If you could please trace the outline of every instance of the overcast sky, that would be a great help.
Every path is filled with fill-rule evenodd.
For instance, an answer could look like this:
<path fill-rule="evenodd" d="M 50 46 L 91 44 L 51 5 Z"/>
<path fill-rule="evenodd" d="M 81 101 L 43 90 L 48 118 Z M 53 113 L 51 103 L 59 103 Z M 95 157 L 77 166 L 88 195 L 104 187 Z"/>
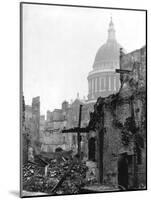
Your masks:
<path fill-rule="evenodd" d="M 74 100 L 79 92 L 80 98 L 87 97 L 88 91 L 88 87 L 87 78 L 88 74 L 92 69 L 92 67 L 96 53 L 100 46 L 106 42 L 107 38 L 107 32 L 111 15 L 115 26 L 117 41 L 124 47 L 127 52 L 129 52 L 142 47 L 145 43 L 145 13 L 138 11 L 130 11 L 107 9 L 98 9 L 66 7 L 39 5 L 29 5 L 25 4 L 23 8 L 23 90 L 25 98 L 25 103 L 30 105 L 33 97 L 40 96 L 41 106 L 41 114 L 45 114 L 46 111 L 61 107 L 61 103 L 65 100 L 69 101 Z"/>

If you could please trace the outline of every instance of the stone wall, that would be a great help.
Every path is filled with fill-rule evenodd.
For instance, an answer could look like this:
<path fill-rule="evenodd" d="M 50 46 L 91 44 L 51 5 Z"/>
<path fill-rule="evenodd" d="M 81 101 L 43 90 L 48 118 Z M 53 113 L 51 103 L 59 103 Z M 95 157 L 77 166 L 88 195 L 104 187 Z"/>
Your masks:
<path fill-rule="evenodd" d="M 121 88 L 119 93 L 111 95 L 105 98 L 99 98 L 96 103 L 94 107 L 94 111 L 92 115 L 89 123 L 89 127 L 95 130 L 98 135 L 98 139 L 102 140 L 97 142 L 98 145 L 102 144 L 102 147 L 98 147 L 97 157 L 98 167 L 100 171 L 99 176 L 103 178 L 99 180 L 103 183 L 114 185 L 122 184 L 127 189 L 138 188 L 142 185 L 146 185 L 146 88 L 145 71 L 146 71 L 144 59 L 145 52 L 144 48 L 135 51 L 130 54 L 126 55 L 122 58 L 121 62 L 124 62 L 120 65 L 123 67 L 124 66 L 127 70 L 131 70 L 131 72 L 126 74 L 122 74 L 121 83 Z M 122 159 L 126 163 L 127 167 L 127 175 L 126 179 L 123 175 L 123 180 L 125 180 L 125 185 L 121 181 L 120 167 L 120 163 Z M 101 156 L 101 151 L 103 151 L 103 156 Z M 139 72 L 143 71 L 143 73 Z M 140 79 L 137 77 L 141 77 Z M 103 144 L 101 143 L 103 140 Z"/>
<path fill-rule="evenodd" d="M 32 132 L 32 137 L 33 141 L 39 141 L 40 135 L 40 97 L 36 97 L 32 99 L 32 125 L 33 123 Z"/>

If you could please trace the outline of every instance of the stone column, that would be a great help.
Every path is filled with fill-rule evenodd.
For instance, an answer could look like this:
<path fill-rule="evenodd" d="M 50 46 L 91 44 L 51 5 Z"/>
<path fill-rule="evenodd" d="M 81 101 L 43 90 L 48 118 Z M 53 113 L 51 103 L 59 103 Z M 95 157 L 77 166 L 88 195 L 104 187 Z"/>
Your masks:
<path fill-rule="evenodd" d="M 106 89 L 106 77 L 104 77 L 104 92 Z"/>
<path fill-rule="evenodd" d="M 111 91 L 111 77 L 109 75 L 109 79 L 108 82 L 109 80 L 108 85 L 108 90 Z"/>
<path fill-rule="evenodd" d="M 97 78 L 95 78 L 95 92 L 97 92 Z"/>
<path fill-rule="evenodd" d="M 113 82 L 114 87 L 114 91 L 116 91 L 116 77 L 114 77 L 114 84 Z"/>
<path fill-rule="evenodd" d="M 102 83 L 101 85 L 102 78 L 100 76 L 99 81 L 99 91 L 102 91 Z"/>
<path fill-rule="evenodd" d="M 88 83 L 89 85 L 89 94 L 91 94 L 92 90 L 92 86 L 91 81 L 90 79 Z"/>
<path fill-rule="evenodd" d="M 94 89 L 94 81 L 95 80 L 91 79 L 92 86 L 91 91 L 91 96 L 93 99 Z"/>

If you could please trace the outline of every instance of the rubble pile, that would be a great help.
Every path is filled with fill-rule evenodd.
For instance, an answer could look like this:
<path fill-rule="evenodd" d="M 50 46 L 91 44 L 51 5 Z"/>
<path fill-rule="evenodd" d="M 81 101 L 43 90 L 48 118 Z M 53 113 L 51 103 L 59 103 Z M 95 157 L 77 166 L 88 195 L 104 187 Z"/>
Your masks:
<path fill-rule="evenodd" d="M 29 162 L 30 163 L 25 164 L 23 167 L 23 190 L 25 190 L 35 192 L 44 192 L 46 190 L 46 186 L 45 182 L 46 182 L 44 175 L 44 171 L 43 167 L 36 165 L 33 164 Z"/>
<path fill-rule="evenodd" d="M 80 193 L 80 188 L 84 186 L 86 183 L 86 174 L 87 168 L 85 163 L 79 163 L 77 160 L 76 162 L 72 159 L 68 159 L 68 160 L 63 158 L 61 161 L 56 159 L 51 160 L 47 166 L 47 174 L 46 171 L 46 167 L 34 164 L 30 162 L 29 162 L 23 166 L 23 189 L 27 191 L 38 192 L 43 192 L 51 194 L 73 194 Z M 62 178 L 64 178 L 63 179 L 62 183 L 53 190 L 53 189 L 59 182 Z M 69 171 L 69 173 L 66 172 Z M 68 169 L 71 168 L 70 170 Z"/>
<path fill-rule="evenodd" d="M 75 194 L 80 193 L 81 187 L 83 187 L 86 183 L 86 174 L 87 168 L 85 164 L 86 163 L 75 163 L 72 168 L 69 174 L 67 175 L 65 180 L 60 187 L 56 190 L 56 194 Z"/>

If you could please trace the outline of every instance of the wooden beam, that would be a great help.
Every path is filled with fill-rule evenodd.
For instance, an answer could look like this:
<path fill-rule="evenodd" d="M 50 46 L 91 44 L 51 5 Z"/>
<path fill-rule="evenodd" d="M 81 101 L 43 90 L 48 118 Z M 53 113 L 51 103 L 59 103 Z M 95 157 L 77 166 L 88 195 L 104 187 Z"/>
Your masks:
<path fill-rule="evenodd" d="M 75 133 L 79 132 L 84 133 L 89 133 L 87 132 L 91 131 L 91 129 L 87 127 L 83 128 L 76 127 L 69 129 L 64 129 L 60 132 L 65 133 Z"/>
<path fill-rule="evenodd" d="M 122 69 L 116 69 L 115 72 L 118 73 L 122 73 L 120 74 L 127 73 L 131 73 L 133 71 Z"/>
<path fill-rule="evenodd" d="M 82 109 L 82 105 L 80 105 L 79 112 L 79 120 L 78 127 L 77 138 L 78 146 L 78 150 L 79 160 L 81 160 L 81 140 L 80 133 L 81 119 Z"/>

